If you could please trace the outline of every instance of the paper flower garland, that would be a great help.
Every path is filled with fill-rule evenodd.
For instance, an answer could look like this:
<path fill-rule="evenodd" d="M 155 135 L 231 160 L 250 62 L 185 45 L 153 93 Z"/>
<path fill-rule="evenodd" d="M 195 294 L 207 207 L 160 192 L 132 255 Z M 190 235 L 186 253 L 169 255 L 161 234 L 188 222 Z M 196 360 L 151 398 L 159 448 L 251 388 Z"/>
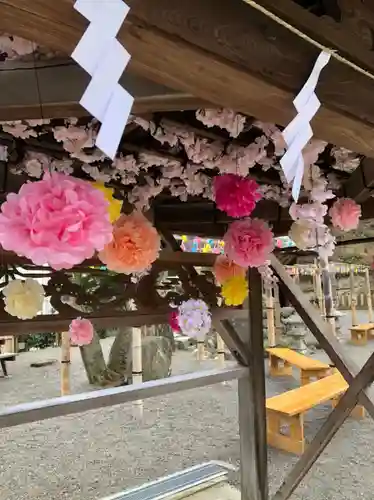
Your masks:
<path fill-rule="evenodd" d="M 178 320 L 178 312 L 176 311 L 171 311 L 169 315 L 169 324 L 173 332 L 179 332 L 181 331 Z"/>
<path fill-rule="evenodd" d="M 221 293 L 225 301 L 225 304 L 229 306 L 237 306 L 242 305 L 244 301 L 248 295 L 248 287 L 247 282 L 244 276 L 239 275 L 237 276 L 233 276 L 225 281 L 222 286 Z"/>
<path fill-rule="evenodd" d="M 273 238 L 273 234 L 267 223 L 259 219 L 250 219 L 242 220 L 231 223 L 224 237 L 226 255 L 238 265 L 242 267 L 258 267 L 265 264 L 269 257 L 274 247 Z"/>
<path fill-rule="evenodd" d="M 190 337 L 201 339 L 208 333 L 211 327 L 211 316 L 207 304 L 201 300 L 190 299 L 181 304 L 178 309 L 178 322 L 182 333 Z"/>
<path fill-rule="evenodd" d="M 229 216 L 237 218 L 249 216 L 255 208 L 257 202 L 261 199 L 262 195 L 259 191 L 259 186 L 254 180 L 242 177 L 238 175 L 229 173 L 215 177 L 214 184 L 215 201 L 218 208 L 228 214 Z"/>
<path fill-rule="evenodd" d="M 217 283 L 221 285 L 227 280 L 235 276 L 240 276 L 244 277 L 246 272 L 244 268 L 239 266 L 231 260 L 225 255 L 219 255 L 216 259 L 214 263 L 213 270 Z"/>
<path fill-rule="evenodd" d="M 118 200 L 113 197 L 113 189 L 106 187 L 104 184 L 97 182 L 92 183 L 93 187 L 94 187 L 103 193 L 105 198 L 108 203 L 108 210 L 110 222 L 113 223 L 120 217 L 121 213 L 122 201 Z"/>
<path fill-rule="evenodd" d="M 72 320 L 69 327 L 69 331 L 71 343 L 80 346 L 88 345 L 92 342 L 94 334 L 94 329 L 92 323 L 87 319 L 83 319 L 79 317 L 73 320 Z"/>
<path fill-rule="evenodd" d="M 113 238 L 99 254 L 100 260 L 106 265 L 108 269 L 115 272 L 129 274 L 143 272 L 158 258 L 161 243 L 159 234 L 150 222 L 139 212 L 133 212 L 129 215 L 122 215 L 118 220 L 113 227 Z"/>
<path fill-rule="evenodd" d="M 340 229 L 344 231 L 349 231 L 357 228 L 359 224 L 359 220 L 361 216 L 361 207 L 353 199 L 347 198 L 341 198 L 335 202 L 329 211 L 333 226 Z"/>
<path fill-rule="evenodd" d="M 23 320 L 35 318 L 34 317 L 42 310 L 45 294 L 43 286 L 33 279 L 26 279 L 25 281 L 17 279 L 10 282 L 3 290 L 5 307 L 5 311 L 9 314 Z"/>
<path fill-rule="evenodd" d="M 96 189 L 88 182 L 59 173 L 46 173 L 41 181 L 23 184 L 18 194 L 10 193 L 7 197 L 7 201 L 1 206 L 0 223 L 0 244 L 5 250 L 9 250 L 28 258 L 36 265 L 48 265 L 57 270 L 65 268 L 69 269 L 94 255 L 95 251 L 101 250 L 112 238 L 112 227 L 109 220 L 108 211 L 108 204 L 101 192 Z"/>

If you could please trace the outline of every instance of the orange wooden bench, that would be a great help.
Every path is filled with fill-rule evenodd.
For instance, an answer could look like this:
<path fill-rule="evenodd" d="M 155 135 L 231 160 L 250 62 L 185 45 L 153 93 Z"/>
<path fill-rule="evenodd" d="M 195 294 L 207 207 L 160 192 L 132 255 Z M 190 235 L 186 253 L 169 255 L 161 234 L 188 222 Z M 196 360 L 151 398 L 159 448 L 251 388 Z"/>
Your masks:
<path fill-rule="evenodd" d="M 331 374 L 331 367 L 327 364 L 317 360 L 308 357 L 302 354 L 296 352 L 288 348 L 280 348 L 276 347 L 266 349 L 269 354 L 270 374 L 272 376 L 292 376 L 292 367 L 300 369 L 301 386 L 309 383 L 314 379 L 319 379 Z"/>
<path fill-rule="evenodd" d="M 347 390 L 348 386 L 345 380 L 339 372 L 337 372 L 320 380 L 273 397 L 267 399 L 266 403 L 267 415 L 267 433 L 268 445 L 291 453 L 300 454 L 304 452 L 306 444 L 304 436 L 304 413 L 318 405 L 330 401 L 334 407 L 342 394 Z M 362 406 L 357 406 L 352 412 L 352 416 L 359 418 L 363 418 L 366 412 Z"/>
<path fill-rule="evenodd" d="M 367 344 L 368 338 L 374 338 L 374 323 L 369 323 L 367 324 L 362 324 L 351 327 L 350 332 L 351 330 L 351 340 L 352 344 L 359 345 L 365 345 Z"/>

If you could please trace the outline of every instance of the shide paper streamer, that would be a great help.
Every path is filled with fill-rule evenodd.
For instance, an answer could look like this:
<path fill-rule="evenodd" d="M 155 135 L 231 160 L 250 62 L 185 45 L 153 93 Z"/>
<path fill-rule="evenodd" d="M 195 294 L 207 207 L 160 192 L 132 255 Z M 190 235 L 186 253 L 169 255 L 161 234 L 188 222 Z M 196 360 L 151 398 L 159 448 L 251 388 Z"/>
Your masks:
<path fill-rule="evenodd" d="M 102 124 L 96 140 L 96 145 L 109 157 L 113 160 L 115 156 L 134 101 L 133 97 L 119 84 L 119 80 L 130 59 L 130 55 L 116 38 L 119 31 L 129 11 L 129 7 L 121 0 L 112 0 L 108 2 L 93 0 L 76 0 L 74 7 L 80 14 L 90 21 L 90 24 L 73 52 L 72 57 L 85 71 L 91 75 L 92 79 L 81 99 L 80 104 L 93 116 L 99 120 Z"/>
<path fill-rule="evenodd" d="M 283 136 L 288 149 L 280 161 L 283 171 L 288 183 L 293 181 L 292 192 L 293 199 L 297 202 L 299 196 L 304 170 L 304 163 L 302 151 L 312 137 L 313 133 L 310 122 L 319 109 L 321 104 L 315 93 L 316 88 L 321 71 L 326 66 L 329 61 L 331 54 L 322 50 L 308 79 L 299 93 L 296 97 L 293 102 L 298 114 L 283 131 Z"/>

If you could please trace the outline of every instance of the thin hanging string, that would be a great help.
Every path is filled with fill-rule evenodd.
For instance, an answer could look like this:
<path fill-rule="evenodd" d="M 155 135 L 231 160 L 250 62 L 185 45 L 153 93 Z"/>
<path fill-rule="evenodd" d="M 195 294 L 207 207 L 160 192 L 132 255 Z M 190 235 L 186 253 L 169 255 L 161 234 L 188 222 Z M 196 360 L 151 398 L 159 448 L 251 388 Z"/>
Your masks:
<path fill-rule="evenodd" d="M 271 19 L 287 29 L 301 38 L 319 49 L 327 52 L 331 54 L 331 56 L 340 62 L 350 67 L 356 71 L 374 80 L 374 74 L 368 71 L 342 56 L 336 51 L 338 50 L 326 46 L 317 41 L 282 19 L 264 7 L 258 4 L 253 0 L 242 0 L 247 4 L 259 11 Z"/>
<path fill-rule="evenodd" d="M 43 112 L 43 107 L 41 93 L 39 77 L 36 58 L 36 52 L 37 48 L 36 44 L 32 41 L 33 50 L 32 54 L 34 67 L 34 71 L 36 84 L 37 93 L 38 101 L 40 112 L 40 116 L 42 120 L 44 119 Z"/>

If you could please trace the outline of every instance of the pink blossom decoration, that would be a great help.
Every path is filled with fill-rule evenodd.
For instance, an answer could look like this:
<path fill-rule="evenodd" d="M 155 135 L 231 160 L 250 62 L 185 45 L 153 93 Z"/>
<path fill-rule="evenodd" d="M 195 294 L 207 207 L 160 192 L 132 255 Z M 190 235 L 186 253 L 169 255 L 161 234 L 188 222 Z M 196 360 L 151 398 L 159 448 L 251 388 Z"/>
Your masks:
<path fill-rule="evenodd" d="M 174 332 L 179 332 L 181 331 L 178 320 L 178 311 L 174 310 L 175 311 L 171 311 L 169 315 L 169 325 L 173 331 Z"/>
<path fill-rule="evenodd" d="M 93 256 L 95 252 L 103 249 L 105 245 L 112 240 L 112 226 L 109 221 L 108 204 L 102 192 L 96 189 L 88 182 L 59 173 L 46 173 L 43 179 L 36 182 L 24 184 L 18 194 L 12 193 L 8 194 L 6 202 L 1 206 L 0 221 L 0 244 L 6 250 L 12 251 L 31 260 L 35 265 L 43 265 L 47 264 L 54 269 L 70 268 Z"/>
<path fill-rule="evenodd" d="M 230 226 L 224 237 L 226 255 L 238 265 L 244 267 L 258 267 L 264 265 L 269 258 L 274 247 L 273 238 L 273 234 L 267 223 L 259 219 L 253 219 L 241 220 L 233 222 Z"/>
<path fill-rule="evenodd" d="M 230 173 L 215 177 L 214 184 L 215 199 L 217 207 L 221 210 L 226 212 L 229 216 L 237 218 L 249 216 L 262 196 L 259 190 L 259 186 L 254 180 L 242 177 L 235 174 Z"/>
<path fill-rule="evenodd" d="M 73 320 L 72 320 L 69 327 L 69 331 L 71 343 L 80 346 L 88 345 L 92 342 L 94 333 L 94 329 L 92 324 L 89 320 L 84 318 L 79 317 Z"/>
<path fill-rule="evenodd" d="M 344 231 L 349 231 L 355 229 L 357 229 L 361 215 L 361 207 L 353 199 L 347 198 L 341 198 L 336 201 L 329 211 L 333 226 L 340 229 Z"/>

